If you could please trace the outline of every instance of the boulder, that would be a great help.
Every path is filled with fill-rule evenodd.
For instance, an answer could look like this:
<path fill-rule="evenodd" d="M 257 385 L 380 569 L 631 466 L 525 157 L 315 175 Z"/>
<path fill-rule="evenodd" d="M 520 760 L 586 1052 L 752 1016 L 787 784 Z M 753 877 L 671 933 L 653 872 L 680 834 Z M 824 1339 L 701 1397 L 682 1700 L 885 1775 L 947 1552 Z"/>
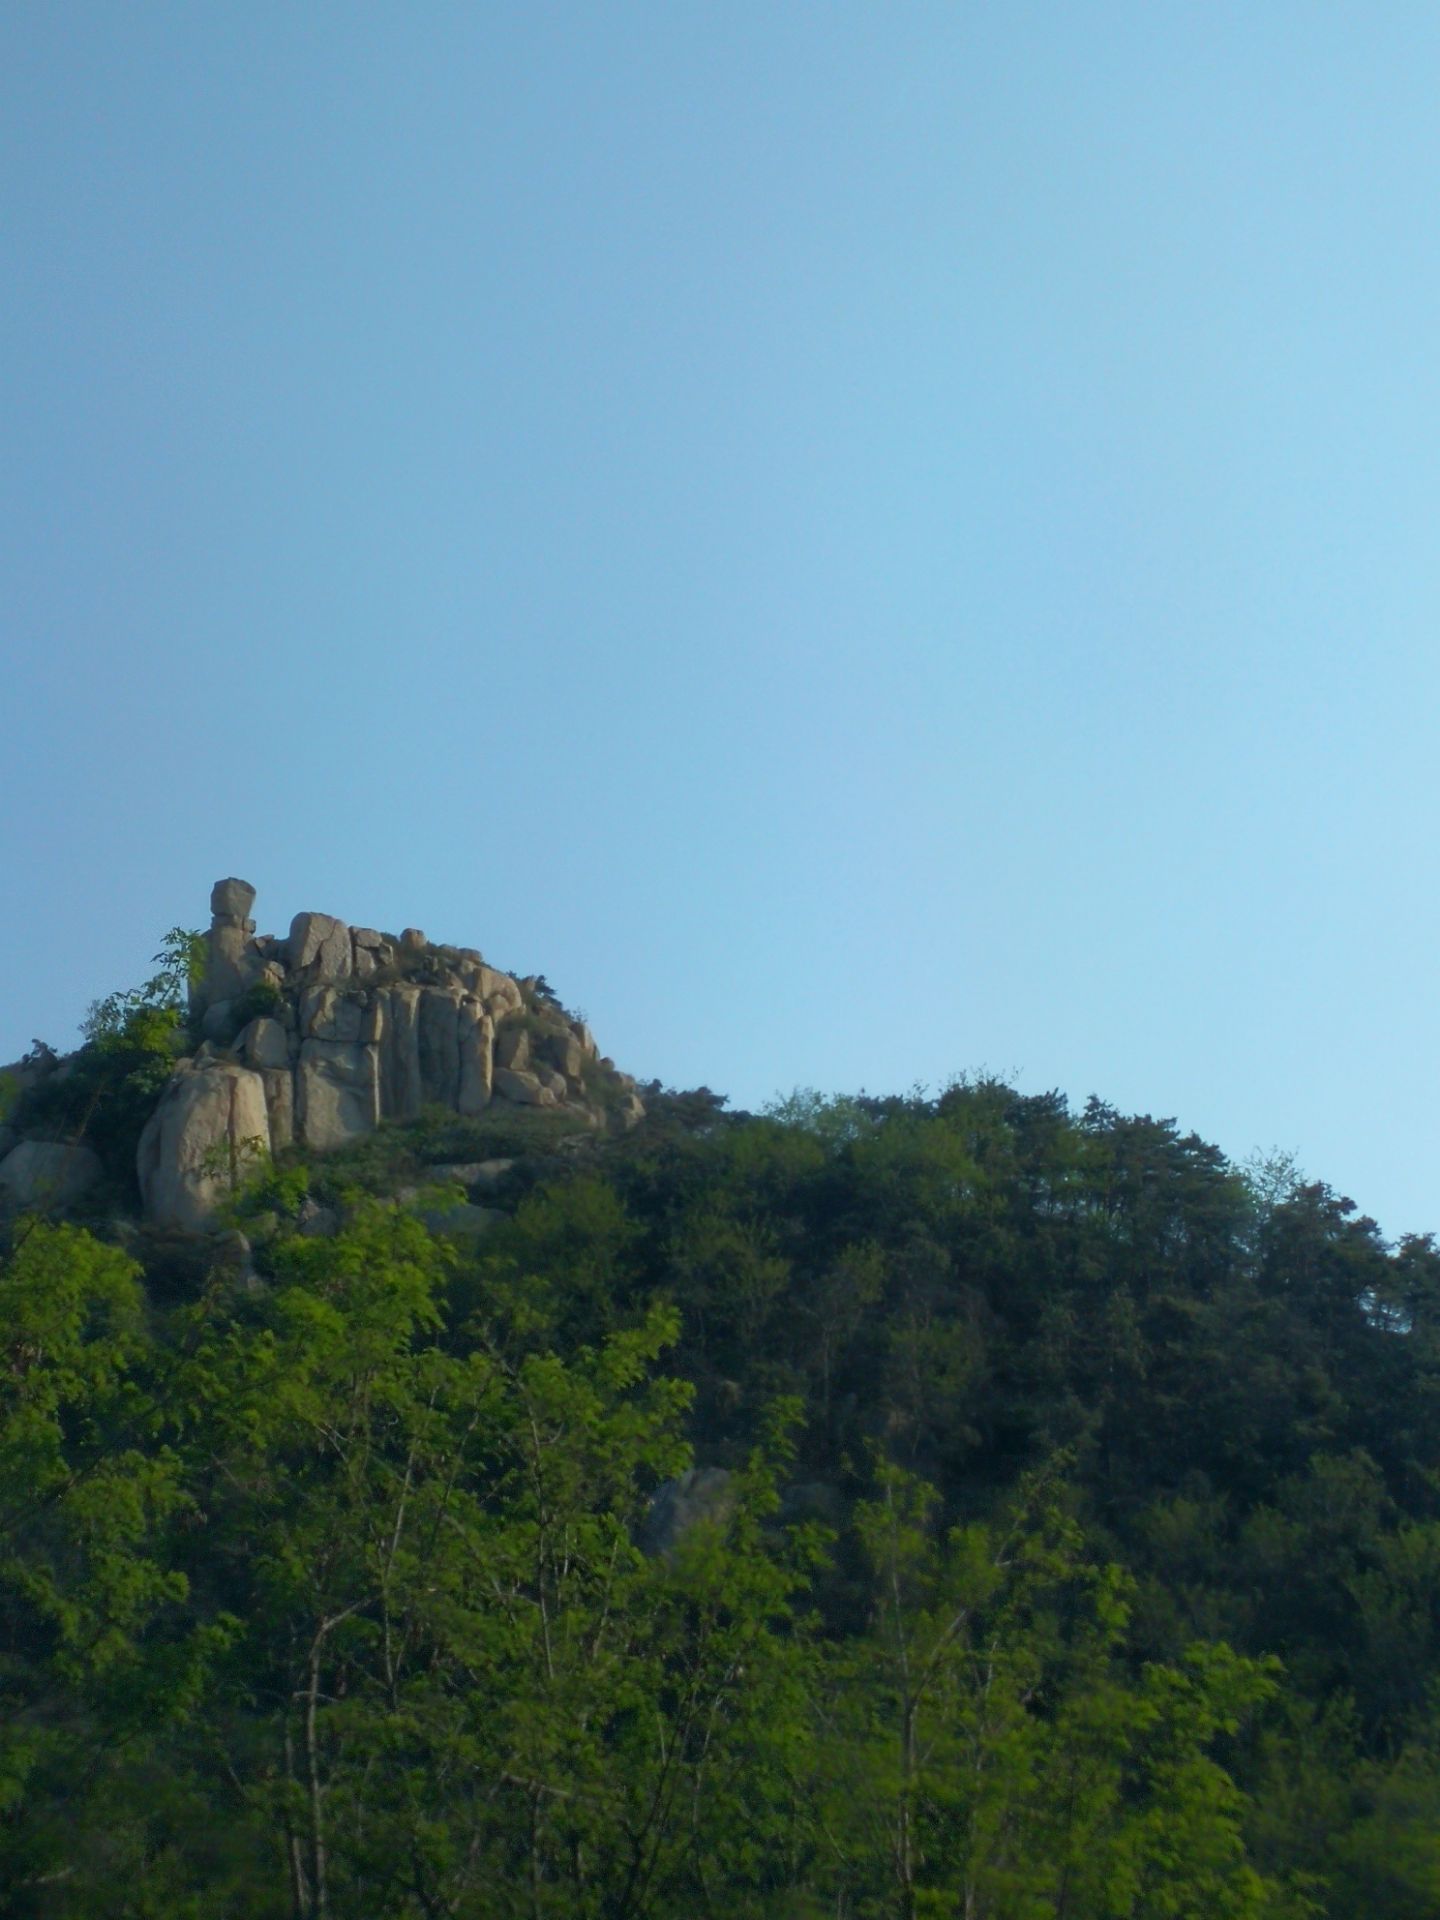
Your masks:
<path fill-rule="evenodd" d="M 87 1146 L 30 1141 L 12 1147 L 0 1163 L 0 1189 L 9 1205 L 19 1208 L 46 1210 L 69 1207 L 104 1176 L 100 1160 Z"/>
<path fill-rule="evenodd" d="M 234 1178 L 243 1178 L 272 1147 L 264 1081 L 259 1073 L 220 1058 L 186 1063 L 177 1070 L 141 1136 L 137 1157 L 139 1183 L 149 1219 L 159 1224 L 197 1230 L 210 1226 L 217 1204 L 231 1192 Z"/>
<path fill-rule="evenodd" d="M 545 1035 L 543 1050 L 547 1058 L 554 1068 L 569 1081 L 578 1082 L 582 1074 L 585 1055 L 580 1042 L 569 1028 Z"/>
<path fill-rule="evenodd" d="M 411 927 L 403 930 L 399 942 L 401 954 L 416 957 L 425 953 L 428 945 L 425 934 L 419 929 Z"/>
<path fill-rule="evenodd" d="M 524 1002 L 518 985 L 512 977 L 498 970 L 481 964 L 476 970 L 477 988 L 479 995 L 493 1011 L 520 1010 Z"/>
<path fill-rule="evenodd" d="M 498 1030 L 495 1046 L 495 1057 L 498 1066 L 523 1072 L 530 1067 L 531 1060 L 531 1037 L 529 1031 L 520 1023 L 507 1023 Z"/>
<path fill-rule="evenodd" d="M 247 882 L 233 876 L 216 882 L 212 890 L 210 902 L 212 915 L 239 923 L 247 921 L 254 903 L 257 890 Z"/>
<path fill-rule="evenodd" d="M 311 967 L 318 979 L 343 979 L 352 971 L 352 950 L 348 926 L 332 916 L 319 913 L 299 913 L 292 920 L 287 946 L 288 964 L 293 971 Z"/>
<path fill-rule="evenodd" d="M 288 1069 L 290 1063 L 288 1037 L 281 1021 L 270 1017 L 257 1017 L 248 1024 L 236 1039 L 236 1050 L 241 1053 L 247 1065 L 257 1070 Z"/>
<path fill-rule="evenodd" d="M 590 1058 L 596 1057 L 597 1047 L 592 1031 L 584 1021 L 574 1020 L 569 1023 L 569 1030 L 578 1042 L 585 1057 Z"/>
<path fill-rule="evenodd" d="M 558 1104 L 554 1093 L 546 1087 L 531 1073 L 497 1066 L 494 1072 L 494 1091 L 517 1104 L 540 1106 L 553 1106 Z"/>
<path fill-rule="evenodd" d="M 493 1087 L 494 1024 L 475 999 L 469 997 L 460 1003 L 458 1018 L 458 1060 L 459 1064 L 458 1109 L 462 1114 L 472 1115 L 483 1111 L 490 1101 Z"/>
<path fill-rule="evenodd" d="M 209 930 L 205 971 L 201 984 L 205 1003 L 210 1006 L 243 993 L 260 975 L 264 962 L 251 941 L 248 924 L 217 920 Z"/>
<path fill-rule="evenodd" d="M 377 930 L 366 928 L 353 928 L 351 932 L 353 951 L 353 969 L 356 977 L 361 980 L 371 979 L 384 967 L 393 962 L 393 948 Z"/>

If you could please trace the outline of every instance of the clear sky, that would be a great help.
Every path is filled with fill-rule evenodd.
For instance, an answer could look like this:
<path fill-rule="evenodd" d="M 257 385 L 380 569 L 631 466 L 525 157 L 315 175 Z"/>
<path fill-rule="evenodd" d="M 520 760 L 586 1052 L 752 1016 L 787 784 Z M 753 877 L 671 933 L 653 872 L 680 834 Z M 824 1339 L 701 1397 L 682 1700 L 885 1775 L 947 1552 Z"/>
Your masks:
<path fill-rule="evenodd" d="M 1437 720 L 1440 679 L 1440 8 L 1426 4 L 761 3 L 159 5 L 15 5 L 0 12 L 0 713 L 0 1061 L 40 1036 L 66 1046 L 91 998 L 142 977 L 166 928 L 204 923 L 213 878 L 250 878 L 265 931 L 307 908 L 480 947 L 501 966 L 544 972 L 630 1070 L 756 1104 L 798 1085 L 891 1092 L 979 1068 L 1182 1121 L 1236 1156 L 1280 1145 L 1396 1233 L 1438 1228 Z"/>

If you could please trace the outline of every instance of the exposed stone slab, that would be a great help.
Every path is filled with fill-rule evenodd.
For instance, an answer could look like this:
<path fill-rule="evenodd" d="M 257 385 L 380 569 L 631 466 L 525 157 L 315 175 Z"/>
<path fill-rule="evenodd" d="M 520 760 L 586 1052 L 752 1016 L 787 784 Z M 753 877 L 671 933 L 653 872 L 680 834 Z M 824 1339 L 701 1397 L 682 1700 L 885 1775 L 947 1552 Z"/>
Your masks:
<path fill-rule="evenodd" d="M 308 1037 L 302 1045 L 295 1081 L 296 1126 L 300 1138 L 311 1147 L 322 1151 L 342 1146 L 374 1130 L 381 1113 L 378 1049 L 359 1044 Z"/>
<path fill-rule="evenodd" d="M 459 1083 L 457 1105 L 462 1114 L 472 1115 L 483 1112 L 492 1097 L 494 1028 L 490 1018 L 476 1000 L 469 998 L 461 1002 L 458 1017 Z"/>
<path fill-rule="evenodd" d="M 384 1038 L 382 1046 L 382 1111 L 389 1117 L 408 1119 L 418 1117 L 424 1099 L 419 1046 L 419 1010 L 421 989 L 400 984 L 387 990 L 384 1005 Z"/>
<path fill-rule="evenodd" d="M 419 1012 L 419 1051 L 423 1096 L 426 1101 L 454 1109 L 458 1106 L 460 1079 L 459 1029 L 460 995 L 444 988 L 424 988 L 421 994 Z"/>
<path fill-rule="evenodd" d="M 292 972 L 312 967 L 317 978 L 324 979 L 342 979 L 351 972 L 353 960 L 349 929 L 345 924 L 332 916 L 320 913 L 299 913 L 292 919 L 287 947 L 287 963 Z"/>
<path fill-rule="evenodd" d="M 332 985 L 320 983 L 304 990 L 299 1001 L 299 1030 L 303 1037 L 329 1040 L 352 1045 L 361 1039 L 365 1008 L 358 995 L 343 992 Z"/>

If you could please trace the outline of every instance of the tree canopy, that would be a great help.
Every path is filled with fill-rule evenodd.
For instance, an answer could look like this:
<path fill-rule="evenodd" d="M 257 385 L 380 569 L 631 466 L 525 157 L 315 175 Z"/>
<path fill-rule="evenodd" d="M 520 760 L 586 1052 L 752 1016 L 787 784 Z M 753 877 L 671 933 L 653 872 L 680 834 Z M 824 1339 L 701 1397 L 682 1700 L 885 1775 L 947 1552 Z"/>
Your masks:
<path fill-rule="evenodd" d="M 0 1914 L 35 1920 L 306 1920 L 842 1916 L 849 1920 L 1175 1920 L 1433 1915 L 1439 1900 L 1440 1256 L 1427 1238 L 1391 1248 L 1347 1200 L 1271 1167 L 1247 1174 L 1176 1124 L 979 1081 L 927 1098 L 794 1099 L 767 1116 L 728 1115 L 714 1095 L 659 1096 L 634 1134 L 576 1153 L 530 1137 L 501 1196 L 506 1217 L 477 1238 L 428 1230 L 394 1173 L 455 1148 L 453 1121 L 385 1131 L 362 1153 L 272 1169 L 234 1199 L 249 1257 L 225 1237 L 191 1250 L 77 1225 L 18 1222 L 0 1265 Z M 695 1487 L 685 1526 L 657 1529 L 659 1489 Z M 328 1238 L 302 1232 L 308 1193 L 339 1219 Z"/>

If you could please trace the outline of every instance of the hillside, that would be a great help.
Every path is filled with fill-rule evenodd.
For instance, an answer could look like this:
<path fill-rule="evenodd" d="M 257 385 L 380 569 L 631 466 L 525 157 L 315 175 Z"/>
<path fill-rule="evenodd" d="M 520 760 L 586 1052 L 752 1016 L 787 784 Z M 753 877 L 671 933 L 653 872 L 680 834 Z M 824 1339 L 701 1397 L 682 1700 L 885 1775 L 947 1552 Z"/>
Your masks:
<path fill-rule="evenodd" d="M 94 1154 L 85 1178 L 13 1195 L 0 1272 L 0 1698 L 0 1914 L 32 1917 L 817 1916 L 1089 1920 L 1262 1915 L 1419 1920 L 1439 1909 L 1440 1257 L 1428 1238 L 1390 1247 L 1347 1200 L 1276 1167 L 1245 1173 L 1177 1124 L 974 1080 L 929 1098 L 796 1099 L 769 1115 L 731 1114 L 712 1092 L 634 1091 L 540 982 L 502 976 L 471 951 L 307 922 L 267 949 L 239 895 L 218 892 L 204 953 L 180 941 L 155 981 L 94 1011 L 87 1046 L 68 1063 L 29 1059 L 4 1146 Z M 179 1148 L 197 1081 L 226 1086 L 226 1124 Z M 447 1064 L 488 1027 L 489 1097 Z M 396 1006 L 414 1005 L 418 1086 L 398 1070 Z M 287 1075 L 291 1122 L 263 1077 L 255 1138 L 242 1076 Z"/>

